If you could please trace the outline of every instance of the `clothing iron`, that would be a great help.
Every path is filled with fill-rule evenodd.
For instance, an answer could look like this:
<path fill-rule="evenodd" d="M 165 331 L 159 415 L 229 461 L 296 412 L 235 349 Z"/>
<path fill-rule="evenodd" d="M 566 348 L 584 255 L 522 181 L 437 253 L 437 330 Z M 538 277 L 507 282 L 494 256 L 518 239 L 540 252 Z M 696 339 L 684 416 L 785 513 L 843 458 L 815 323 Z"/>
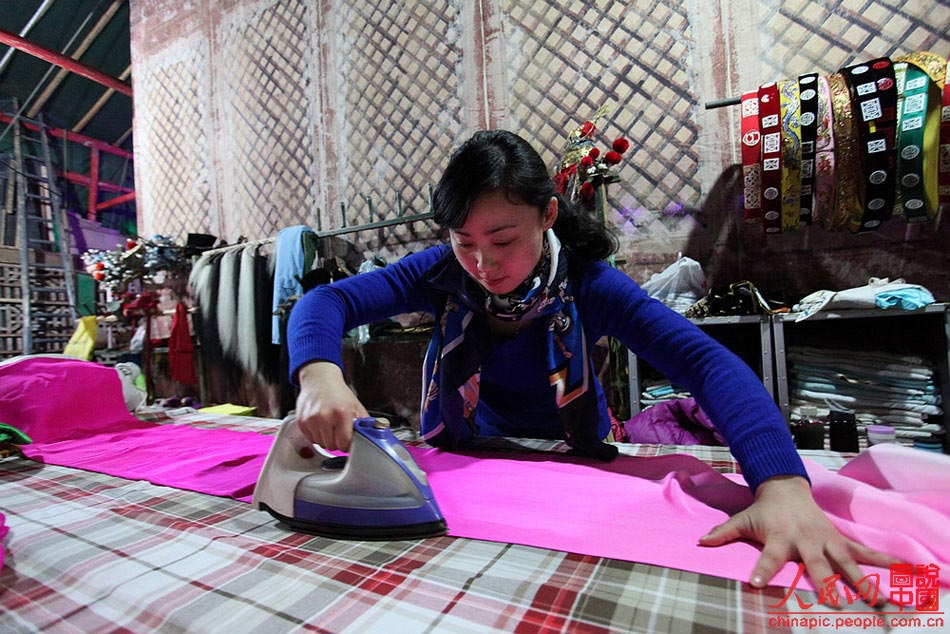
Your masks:
<path fill-rule="evenodd" d="M 265 461 L 253 497 L 253 507 L 267 512 L 293 529 L 332 538 L 355 539 L 413 539 L 446 534 L 447 526 L 423 472 L 400 441 L 394 436 L 386 418 L 361 418 L 356 420 L 349 456 L 335 456 L 308 441 L 298 426 L 292 412 L 283 422 Z"/>

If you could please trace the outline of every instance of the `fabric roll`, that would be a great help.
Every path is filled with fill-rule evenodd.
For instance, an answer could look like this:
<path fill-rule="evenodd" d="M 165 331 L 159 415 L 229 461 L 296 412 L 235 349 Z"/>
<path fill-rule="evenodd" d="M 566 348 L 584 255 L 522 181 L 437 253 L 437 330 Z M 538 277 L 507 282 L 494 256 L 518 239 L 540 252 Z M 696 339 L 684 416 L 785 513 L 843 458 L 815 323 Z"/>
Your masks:
<path fill-rule="evenodd" d="M 833 131 L 835 142 L 835 167 L 836 181 L 835 204 L 833 212 L 822 215 L 822 225 L 827 230 L 840 230 L 848 226 L 852 217 L 860 217 L 862 210 L 863 189 L 860 175 L 860 166 L 850 94 L 843 76 L 839 73 L 832 73 L 828 78 L 833 114 Z"/>
<path fill-rule="evenodd" d="M 761 146 L 762 212 L 764 231 L 768 233 L 780 233 L 782 228 L 781 212 L 782 154 L 780 117 L 781 113 L 778 85 L 773 82 L 762 86 L 758 89 L 759 109 L 759 125 L 761 136 Z"/>
<path fill-rule="evenodd" d="M 904 210 L 902 202 L 902 190 L 901 186 L 902 168 L 903 164 L 900 158 L 901 127 L 907 67 L 909 65 L 905 62 L 895 61 L 894 66 L 895 79 L 897 94 L 897 120 L 896 124 L 897 134 L 896 142 L 898 150 L 898 158 L 896 164 L 896 170 L 894 198 L 892 214 L 896 216 L 904 215 Z"/>
<path fill-rule="evenodd" d="M 940 125 L 940 137 L 938 183 L 938 199 L 940 205 L 950 205 L 950 59 L 948 59 L 947 68 L 944 78 L 942 93 L 942 105 Z"/>
<path fill-rule="evenodd" d="M 781 126 L 782 151 L 781 172 L 781 215 L 782 231 L 798 228 L 801 214 L 801 171 L 802 153 L 800 115 L 800 99 L 798 81 L 794 80 L 783 80 L 779 82 L 779 91 Z"/>
<path fill-rule="evenodd" d="M 947 59 L 942 56 L 936 54 L 928 51 L 918 51 L 899 56 L 894 58 L 894 63 L 902 62 L 911 64 L 925 72 L 931 81 L 935 84 L 941 87 L 944 85 L 945 78 L 947 71 Z"/>
<path fill-rule="evenodd" d="M 800 104 L 801 145 L 802 149 L 801 170 L 800 224 L 812 225 L 814 196 L 815 162 L 819 110 L 818 95 L 818 73 L 809 73 L 799 76 L 798 81 Z"/>
<path fill-rule="evenodd" d="M 875 230 L 892 215 L 895 186 L 896 164 L 896 135 L 897 101 L 896 84 L 893 65 L 889 58 L 884 57 L 844 68 L 840 71 L 848 86 L 857 129 L 862 181 L 864 194 L 859 215 L 853 215 L 849 221 L 849 229 L 854 233 Z"/>
<path fill-rule="evenodd" d="M 817 223 L 821 221 L 824 214 L 832 214 L 835 206 L 836 181 L 835 168 L 835 151 L 833 131 L 833 116 L 830 91 L 827 77 L 821 76 L 818 81 L 818 120 L 816 138 L 814 193 L 812 212 L 812 222 Z"/>
<path fill-rule="evenodd" d="M 902 210 L 908 222 L 917 222 L 931 220 L 935 217 L 938 205 L 936 184 L 937 178 L 939 135 L 939 110 L 940 98 L 939 91 L 925 71 L 912 64 L 907 65 L 899 129 L 898 162 L 900 175 L 899 186 Z"/>
<path fill-rule="evenodd" d="M 761 134 L 759 128 L 759 111 L 757 91 L 750 91 L 743 94 L 741 98 L 741 156 L 743 171 L 743 218 L 745 223 L 752 224 L 762 222 L 762 209 L 761 164 L 760 160 L 761 144 Z"/>

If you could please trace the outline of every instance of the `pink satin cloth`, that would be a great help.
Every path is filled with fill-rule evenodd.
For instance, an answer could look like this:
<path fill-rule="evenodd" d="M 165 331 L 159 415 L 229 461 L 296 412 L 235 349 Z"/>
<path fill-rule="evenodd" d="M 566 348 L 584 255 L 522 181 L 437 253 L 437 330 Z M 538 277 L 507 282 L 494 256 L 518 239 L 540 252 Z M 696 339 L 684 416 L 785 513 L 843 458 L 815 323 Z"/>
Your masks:
<path fill-rule="evenodd" d="M 125 406 L 120 379 L 116 370 L 90 362 L 59 356 L 18 356 L 0 363 L 0 421 L 18 428 L 28 434 L 34 442 L 41 443 L 88 436 L 105 432 L 152 427 L 132 416 Z"/>
<path fill-rule="evenodd" d="M 746 581 L 759 555 L 759 548 L 743 541 L 712 548 L 698 546 L 698 538 L 752 502 L 751 492 L 738 478 L 722 475 L 692 456 L 622 457 L 608 464 L 556 454 L 538 453 L 458 453 L 411 447 L 407 448 L 427 475 L 453 536 L 520 544 L 657 565 Z M 21 429 L 38 441 L 22 448 L 34 460 L 249 501 L 273 437 L 252 433 L 144 423 L 125 412 L 117 376 L 114 387 L 119 396 L 98 395 L 99 406 L 71 380 L 63 389 L 41 393 L 15 386 L 32 382 L 29 378 L 12 379 L 0 364 L 0 419 Z M 836 473 L 806 460 L 815 499 L 843 534 L 871 548 L 888 552 L 911 564 L 935 564 L 950 571 L 950 457 L 892 445 L 881 445 L 864 452 Z M 787 564 L 771 583 L 789 587 L 798 572 L 797 564 Z M 101 371 L 81 367 L 105 386 L 112 384 Z M 34 379 L 64 370 L 44 367 L 29 375 Z M 867 567 L 864 572 L 878 572 L 884 589 L 889 571 Z M 71 407 L 50 397 L 54 394 L 73 403 Z M 803 577 L 796 587 L 811 588 Z"/>
<path fill-rule="evenodd" d="M 121 382 L 115 370 L 94 363 L 61 357 L 21 357 L 0 364 L 0 420 L 25 432 L 35 442 L 22 447 L 24 454 L 34 460 L 177 488 L 249 501 L 273 438 L 254 433 L 225 430 L 207 430 L 145 422 L 131 415 L 122 397 Z"/>

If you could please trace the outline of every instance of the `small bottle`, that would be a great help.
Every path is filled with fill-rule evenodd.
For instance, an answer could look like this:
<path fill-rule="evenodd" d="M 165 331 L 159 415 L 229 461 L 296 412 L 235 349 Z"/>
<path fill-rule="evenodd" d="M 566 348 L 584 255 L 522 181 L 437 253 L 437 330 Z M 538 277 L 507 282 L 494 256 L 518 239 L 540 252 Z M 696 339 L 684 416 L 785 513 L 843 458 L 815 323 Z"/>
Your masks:
<path fill-rule="evenodd" d="M 796 448 L 801 449 L 824 449 L 825 434 L 824 425 L 818 418 L 817 413 L 817 408 L 813 406 L 803 406 L 801 409 L 801 417 L 792 424 L 792 433 Z"/>
<path fill-rule="evenodd" d="M 858 453 L 859 449 L 858 434 L 856 420 L 854 412 L 834 409 L 830 409 L 828 418 L 829 424 L 830 450 L 840 452 Z"/>
<path fill-rule="evenodd" d="M 895 429 L 887 425 L 867 425 L 867 431 L 868 445 L 872 446 L 880 444 L 896 443 L 896 436 Z"/>

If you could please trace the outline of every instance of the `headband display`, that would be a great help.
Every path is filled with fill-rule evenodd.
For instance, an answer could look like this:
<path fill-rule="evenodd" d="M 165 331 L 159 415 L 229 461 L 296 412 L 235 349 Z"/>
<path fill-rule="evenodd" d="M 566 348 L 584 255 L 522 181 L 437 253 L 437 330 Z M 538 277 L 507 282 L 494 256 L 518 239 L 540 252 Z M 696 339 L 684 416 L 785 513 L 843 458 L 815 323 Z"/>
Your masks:
<path fill-rule="evenodd" d="M 826 75 L 808 71 L 793 78 L 766 83 L 736 99 L 715 104 L 741 103 L 741 148 L 743 183 L 743 219 L 746 224 L 761 224 L 765 233 L 779 233 L 814 224 L 830 231 L 849 230 L 854 233 L 874 231 L 896 214 L 911 223 L 935 220 L 942 205 L 950 205 L 950 72 L 946 58 L 929 52 L 917 52 L 893 58 L 883 57 L 852 64 Z"/>

